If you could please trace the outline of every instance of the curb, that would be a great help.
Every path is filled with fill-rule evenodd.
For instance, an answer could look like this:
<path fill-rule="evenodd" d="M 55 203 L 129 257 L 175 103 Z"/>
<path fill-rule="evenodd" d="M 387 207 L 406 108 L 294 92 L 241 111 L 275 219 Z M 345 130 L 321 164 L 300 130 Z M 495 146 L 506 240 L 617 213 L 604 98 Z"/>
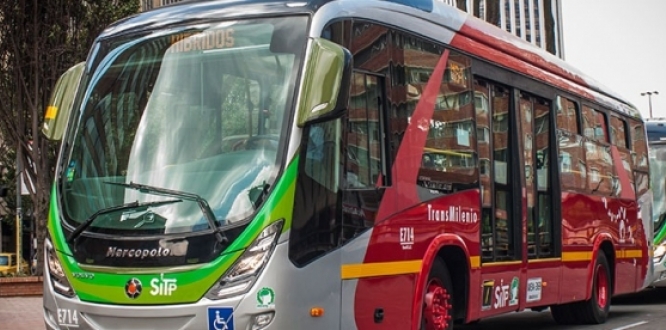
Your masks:
<path fill-rule="evenodd" d="M 6 277 L 0 278 L 0 297 L 34 296 L 41 296 L 43 293 L 43 276 L 26 276 L 24 277 Z"/>

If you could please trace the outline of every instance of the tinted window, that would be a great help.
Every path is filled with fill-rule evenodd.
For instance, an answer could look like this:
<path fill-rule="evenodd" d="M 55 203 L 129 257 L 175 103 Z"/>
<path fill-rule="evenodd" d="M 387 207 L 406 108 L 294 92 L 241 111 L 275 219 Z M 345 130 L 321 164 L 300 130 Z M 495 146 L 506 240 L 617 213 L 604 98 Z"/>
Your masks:
<path fill-rule="evenodd" d="M 646 124 L 646 129 L 647 131 L 648 141 L 655 141 L 666 140 L 666 123 L 660 122 L 649 122 L 647 123 Z"/>
<path fill-rule="evenodd" d="M 558 97 L 557 108 L 557 123 L 558 127 L 557 132 L 559 147 L 559 152 L 558 156 L 561 176 L 560 179 L 563 189 L 583 191 L 587 190 L 587 168 L 585 151 L 583 145 L 583 138 L 578 133 L 577 119 L 579 115 L 579 108 L 577 104 L 571 100 L 562 97 Z"/>
<path fill-rule="evenodd" d="M 620 118 L 615 116 L 611 116 L 611 129 L 613 140 L 613 144 L 621 148 L 628 148 L 627 142 L 626 129 L 627 126 L 625 121 Z"/>
<path fill-rule="evenodd" d="M 303 265 L 337 247 L 337 241 L 333 235 L 340 231 L 335 229 L 341 224 L 338 212 L 338 192 L 340 153 L 340 120 L 336 120 L 313 125 L 304 130 L 302 139 L 299 172 L 296 184 L 296 191 L 294 199 L 294 213 L 290 238 L 289 258 L 297 265 Z"/>

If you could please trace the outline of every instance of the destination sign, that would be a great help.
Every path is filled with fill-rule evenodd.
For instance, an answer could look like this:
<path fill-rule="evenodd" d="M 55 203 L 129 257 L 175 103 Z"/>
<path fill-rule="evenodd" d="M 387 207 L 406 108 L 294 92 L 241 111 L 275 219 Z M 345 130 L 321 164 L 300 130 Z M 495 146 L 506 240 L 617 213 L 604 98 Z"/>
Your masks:
<path fill-rule="evenodd" d="M 232 48 L 235 44 L 235 29 L 227 28 L 229 29 L 208 30 L 201 32 L 191 32 L 175 34 L 170 36 L 170 42 L 172 45 L 167 52 L 172 53 L 177 53 L 218 49 Z"/>

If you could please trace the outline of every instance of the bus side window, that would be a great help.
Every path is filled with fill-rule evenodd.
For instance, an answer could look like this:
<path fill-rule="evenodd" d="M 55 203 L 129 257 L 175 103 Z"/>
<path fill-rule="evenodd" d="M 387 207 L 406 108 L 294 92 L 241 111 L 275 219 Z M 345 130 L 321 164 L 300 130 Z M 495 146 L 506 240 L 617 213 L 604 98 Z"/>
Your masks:
<path fill-rule="evenodd" d="M 628 148 L 626 122 L 622 119 L 616 116 L 611 116 L 611 128 L 612 132 L 611 134 L 613 139 L 612 140 L 613 144 L 618 147 L 627 149 Z"/>
<path fill-rule="evenodd" d="M 586 154 L 587 169 L 588 173 L 587 188 L 590 193 L 606 196 L 612 195 L 617 180 L 614 174 L 605 113 L 585 105 L 582 107 L 583 129 L 585 138 L 584 142 Z"/>
<path fill-rule="evenodd" d="M 479 160 L 479 173 L 481 189 L 482 215 L 482 232 L 481 236 L 482 252 L 483 261 L 490 261 L 494 260 L 493 237 L 494 233 L 493 229 L 494 217 L 492 210 L 494 193 L 492 161 L 490 123 L 490 94 L 489 85 L 486 81 L 475 79 L 474 86 L 474 102 L 476 111 L 477 141 Z"/>
<path fill-rule="evenodd" d="M 648 160 L 648 149 L 645 129 L 643 123 L 630 119 L 629 121 L 631 129 L 631 139 L 630 143 L 632 156 L 632 162 L 634 174 L 635 186 L 637 196 L 644 194 L 649 189 Z"/>
<path fill-rule="evenodd" d="M 389 39 L 389 28 L 380 25 L 361 21 L 346 21 L 331 24 L 331 40 L 347 47 L 354 56 L 354 70 L 352 74 L 347 115 L 343 117 L 341 158 L 342 162 L 341 187 L 341 204 L 342 224 L 335 242 L 341 246 L 374 225 L 378 208 L 382 201 L 384 189 L 391 186 L 390 173 L 390 166 L 387 160 L 387 126 L 386 128 L 388 97 L 386 80 L 389 75 L 388 66 L 391 57 L 386 46 Z"/>
<path fill-rule="evenodd" d="M 630 188 L 632 193 L 635 193 L 634 179 L 634 175 L 632 167 L 632 159 L 629 147 L 630 145 L 627 132 L 629 132 L 627 122 L 623 119 L 615 115 L 611 116 L 611 132 L 612 142 L 616 147 L 620 156 L 623 165 L 622 169 L 626 172 L 630 183 L 629 187 L 625 187 L 618 184 L 618 188 L 615 192 L 615 196 L 620 197 L 623 188 Z"/>
<path fill-rule="evenodd" d="M 578 120 L 579 116 L 579 111 L 578 107 L 576 103 L 568 99 L 562 97 L 558 97 L 557 116 L 557 129 L 568 132 L 572 134 L 579 134 Z"/>
<path fill-rule="evenodd" d="M 560 179 L 563 190 L 573 190 L 581 192 L 587 190 L 587 168 L 585 151 L 583 145 L 583 139 L 579 132 L 578 117 L 579 119 L 579 109 L 578 104 L 566 98 L 557 96 L 557 134 L 559 146 L 559 153 L 558 155 L 561 175 Z"/>
<path fill-rule="evenodd" d="M 436 97 L 433 111 L 425 144 L 421 154 L 421 164 L 417 180 L 421 200 L 426 200 L 434 198 L 441 194 L 447 194 L 459 191 L 478 187 L 476 127 L 474 120 L 475 108 L 471 75 L 471 60 L 466 56 L 450 50 L 444 74 Z M 408 94 L 424 88 L 430 81 L 434 68 L 412 66 L 406 68 L 406 82 Z M 413 50 L 422 54 L 423 58 L 435 55 L 439 46 L 435 45 L 410 37 L 409 41 L 413 46 Z M 413 115 L 422 94 L 417 92 L 415 96 L 407 95 Z"/>
<path fill-rule="evenodd" d="M 346 135 L 346 159 L 344 171 L 345 188 L 375 188 L 382 174 L 381 136 L 380 103 L 383 98 L 383 85 L 375 76 L 357 72 L 353 74 L 350 101 L 350 110 L 348 116 Z"/>

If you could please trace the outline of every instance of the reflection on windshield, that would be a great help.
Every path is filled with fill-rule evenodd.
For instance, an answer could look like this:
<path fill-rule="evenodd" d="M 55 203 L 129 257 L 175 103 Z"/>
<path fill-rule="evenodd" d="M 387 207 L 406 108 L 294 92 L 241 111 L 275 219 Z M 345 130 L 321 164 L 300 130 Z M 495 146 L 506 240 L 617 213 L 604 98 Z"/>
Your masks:
<path fill-rule="evenodd" d="M 654 201 L 654 207 L 653 218 L 655 231 L 660 230 L 666 219 L 666 144 L 650 144 L 650 175 L 652 183 L 651 183 Z"/>
<path fill-rule="evenodd" d="M 166 197 L 123 188 L 109 183 L 125 184 L 135 182 L 163 189 L 190 192 L 208 201 L 216 222 L 226 224 L 245 219 L 253 213 L 261 194 L 254 193 L 273 183 L 282 157 L 278 145 L 284 134 L 284 120 L 288 115 L 301 51 L 304 47 L 306 18 L 286 19 L 268 19 L 211 24 L 205 28 L 158 32 L 128 41 L 107 44 L 109 50 L 93 73 L 87 88 L 77 129 L 71 141 L 72 147 L 63 183 L 65 214 L 69 220 L 79 224 L 98 210 L 138 201 L 144 202 L 159 201 Z M 94 222 L 89 229 L 102 228 L 137 230 L 155 230 L 159 233 L 175 233 L 205 230 L 211 227 L 196 201 L 185 202 L 160 207 L 150 226 L 138 225 L 141 217 L 106 216 Z M 274 43 L 290 44 L 290 53 L 274 51 Z"/>
<path fill-rule="evenodd" d="M 6 256 L 0 256 L 0 266 L 8 266 L 9 264 L 9 258 Z"/>

